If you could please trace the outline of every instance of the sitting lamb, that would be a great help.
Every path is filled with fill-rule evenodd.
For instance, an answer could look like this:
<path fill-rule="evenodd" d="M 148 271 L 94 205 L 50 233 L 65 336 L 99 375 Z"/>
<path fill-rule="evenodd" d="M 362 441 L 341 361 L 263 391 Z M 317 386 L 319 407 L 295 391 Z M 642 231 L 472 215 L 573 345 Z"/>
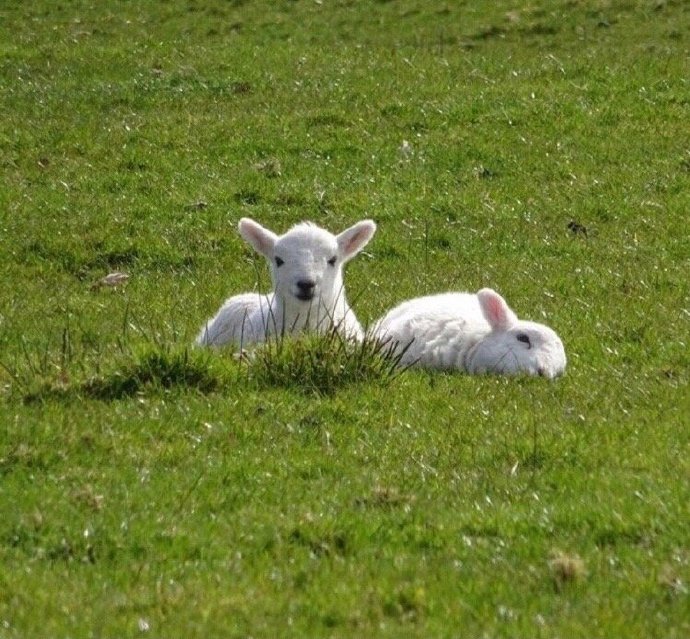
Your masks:
<path fill-rule="evenodd" d="M 345 337 L 362 340 L 363 331 L 345 297 L 342 269 L 344 264 L 357 254 L 370 240 L 377 228 L 372 220 L 361 221 L 336 236 L 309 222 L 298 224 L 280 237 L 249 218 L 242 218 L 239 223 L 239 231 L 242 237 L 268 260 L 274 290 L 267 294 L 247 293 L 229 297 L 214 317 L 204 324 L 196 340 L 197 345 L 220 346 L 231 342 L 241 349 L 250 344 L 265 341 L 271 336 L 297 333 L 307 330 L 322 333 L 334 328 Z"/>
<path fill-rule="evenodd" d="M 430 369 L 457 369 L 471 374 L 488 373 L 510 375 L 522 372 L 552 378 L 563 373 L 567 364 L 563 345 L 557 334 L 547 326 L 532 322 L 519 320 L 501 296 L 490 288 L 485 288 L 476 293 L 448 293 L 413 299 L 402 303 L 376 322 L 371 333 L 380 340 L 391 340 L 402 355 L 400 364 L 417 366 Z"/>

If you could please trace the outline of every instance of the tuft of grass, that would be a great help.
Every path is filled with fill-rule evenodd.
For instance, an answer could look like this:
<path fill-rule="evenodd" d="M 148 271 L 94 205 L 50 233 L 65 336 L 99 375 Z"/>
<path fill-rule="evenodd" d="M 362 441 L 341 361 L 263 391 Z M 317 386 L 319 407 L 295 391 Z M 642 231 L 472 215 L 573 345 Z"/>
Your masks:
<path fill-rule="evenodd" d="M 329 395 L 348 385 L 363 383 L 389 384 L 405 370 L 400 361 L 406 349 L 401 351 L 396 350 L 395 344 L 367 337 L 361 343 L 346 339 L 334 329 L 322 334 L 302 336 L 298 339 L 288 336 L 281 336 L 262 345 L 247 359 L 249 377 L 261 387 L 276 387 L 297 390 L 306 394 Z"/>
<path fill-rule="evenodd" d="M 247 378 L 261 389 L 282 388 L 307 394 L 332 395 L 341 388 L 359 383 L 389 384 L 406 369 L 399 364 L 405 350 L 398 351 L 393 343 L 368 338 L 361 342 L 353 342 L 342 337 L 335 329 L 322 335 L 284 336 L 269 341 L 250 353 L 230 358 L 227 352 L 217 353 L 205 349 L 149 344 L 128 350 L 110 371 L 85 377 L 74 374 L 66 367 L 59 367 L 55 376 L 28 372 L 22 382 L 24 402 L 28 404 L 49 400 L 87 399 L 110 401 L 145 395 L 157 395 L 177 389 L 209 394 L 222 391 L 238 380 L 236 359 L 247 364 Z"/>
<path fill-rule="evenodd" d="M 120 371 L 116 371 L 104 377 L 94 377 L 82 385 L 82 392 L 92 398 L 106 400 L 117 399 L 147 392 L 158 392 L 178 388 L 194 390 L 205 394 L 221 390 L 228 382 L 227 371 L 219 367 L 218 363 L 206 353 L 185 348 L 181 350 L 173 349 L 152 349 L 136 355 L 133 362 Z"/>
<path fill-rule="evenodd" d="M 130 355 L 114 370 L 106 374 L 93 376 L 84 381 L 70 382 L 64 372 L 57 382 L 44 382 L 37 389 L 28 391 L 23 398 L 26 404 L 49 399 L 78 397 L 106 401 L 116 400 L 139 395 L 157 394 L 175 389 L 196 391 L 203 394 L 217 392 L 228 386 L 231 380 L 229 370 L 221 364 L 219 358 L 213 358 L 209 352 L 194 349 L 174 347 L 147 347 Z"/>

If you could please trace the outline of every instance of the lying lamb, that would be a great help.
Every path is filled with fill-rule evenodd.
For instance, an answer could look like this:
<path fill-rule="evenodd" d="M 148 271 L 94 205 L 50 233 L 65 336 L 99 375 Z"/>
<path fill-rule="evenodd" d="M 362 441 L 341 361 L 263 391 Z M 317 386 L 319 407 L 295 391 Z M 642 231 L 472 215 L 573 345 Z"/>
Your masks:
<path fill-rule="evenodd" d="M 307 330 L 322 333 L 334 328 L 346 337 L 361 340 L 363 331 L 345 297 L 342 269 L 345 263 L 357 254 L 370 240 L 377 228 L 372 220 L 361 221 L 336 236 L 309 222 L 296 225 L 281 237 L 248 218 L 242 218 L 238 224 L 241 237 L 268 259 L 274 291 L 267 294 L 247 293 L 229 297 L 214 317 L 204 324 L 196 340 L 197 345 L 219 346 L 232 343 L 241 348 L 254 343 L 265 341 L 271 336 L 297 333 Z"/>
<path fill-rule="evenodd" d="M 433 369 L 457 369 L 471 374 L 492 373 L 509 375 L 522 372 L 552 378 L 562 374 L 566 366 L 566 357 L 563 345 L 557 334 L 547 326 L 532 322 L 519 320 L 501 296 L 491 289 L 485 288 L 476 293 L 448 293 L 413 299 L 402 303 L 376 322 L 371 333 L 380 340 L 391 340 L 402 355 L 400 364 Z"/>

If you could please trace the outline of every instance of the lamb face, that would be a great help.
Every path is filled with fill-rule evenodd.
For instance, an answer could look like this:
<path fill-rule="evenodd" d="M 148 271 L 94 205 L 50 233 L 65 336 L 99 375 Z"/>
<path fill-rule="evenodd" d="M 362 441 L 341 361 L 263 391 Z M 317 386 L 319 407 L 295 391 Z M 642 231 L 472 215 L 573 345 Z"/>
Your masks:
<path fill-rule="evenodd" d="M 543 376 L 551 379 L 563 373 L 567 362 L 564 347 L 558 335 L 550 327 L 534 322 L 519 319 L 500 295 L 491 289 L 481 289 L 475 298 L 487 323 L 491 330 L 478 344 L 471 358 L 470 365 L 474 372 L 491 372 L 508 375 L 520 373 Z"/>
<path fill-rule="evenodd" d="M 522 373 L 541 376 L 552 379 L 564 373 L 567 361 L 562 341 L 554 331 L 545 325 L 522 320 L 504 332 L 493 331 L 487 334 L 477 347 L 470 361 L 471 373 L 493 373 L 507 375 Z"/>
<path fill-rule="evenodd" d="M 266 256 L 270 261 L 272 278 L 276 297 L 284 301 L 287 306 L 302 306 L 305 311 L 315 302 L 319 302 L 331 310 L 338 297 L 342 292 L 342 264 L 336 237 L 321 228 L 307 224 L 300 224 L 278 238 L 273 247 L 271 256 Z"/>

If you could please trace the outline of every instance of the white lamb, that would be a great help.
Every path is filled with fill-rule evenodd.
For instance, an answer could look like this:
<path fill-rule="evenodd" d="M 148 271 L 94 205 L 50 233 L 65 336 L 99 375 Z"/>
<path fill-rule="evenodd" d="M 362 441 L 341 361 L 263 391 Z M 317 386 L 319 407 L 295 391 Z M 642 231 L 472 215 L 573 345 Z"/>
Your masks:
<path fill-rule="evenodd" d="M 562 374 L 566 366 L 566 357 L 563 345 L 557 334 L 547 326 L 532 322 L 519 320 L 501 296 L 492 289 L 485 288 L 476 293 L 448 293 L 413 299 L 400 304 L 375 323 L 372 332 L 379 340 L 391 340 L 402 357 L 400 363 L 431 369 L 460 370 L 471 374 L 488 373 L 511 375 L 520 372 L 552 378 Z"/>
<path fill-rule="evenodd" d="M 239 223 L 239 231 L 242 237 L 268 260 L 274 290 L 267 294 L 247 293 L 229 297 L 214 317 L 204 324 L 196 340 L 197 345 L 220 346 L 231 342 L 240 348 L 266 340 L 271 336 L 304 331 L 325 332 L 333 328 L 346 337 L 361 340 L 363 331 L 346 299 L 343 281 L 343 266 L 367 244 L 376 230 L 376 224 L 370 220 L 361 221 L 336 236 L 309 222 L 298 224 L 280 237 L 249 218 L 242 218 Z"/>

